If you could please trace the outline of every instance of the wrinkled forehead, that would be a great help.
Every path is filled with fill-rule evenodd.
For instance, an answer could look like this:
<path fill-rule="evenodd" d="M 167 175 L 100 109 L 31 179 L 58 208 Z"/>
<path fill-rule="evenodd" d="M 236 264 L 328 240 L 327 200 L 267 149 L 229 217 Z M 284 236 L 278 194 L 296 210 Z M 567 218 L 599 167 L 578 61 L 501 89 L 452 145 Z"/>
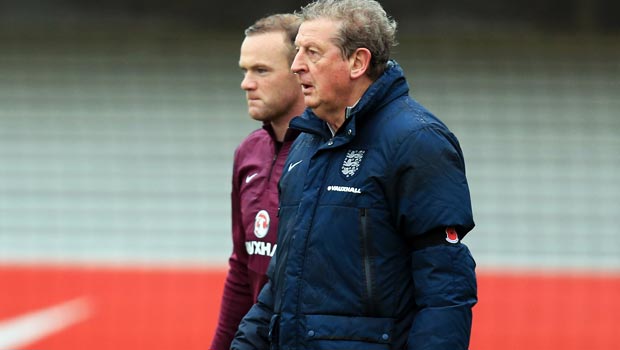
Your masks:
<path fill-rule="evenodd" d="M 309 43 L 323 43 L 334 42 L 334 38 L 337 36 L 340 26 L 340 22 L 325 18 L 319 18 L 321 19 L 316 19 L 304 21 L 300 26 L 295 42 L 297 46 L 307 45 Z"/>

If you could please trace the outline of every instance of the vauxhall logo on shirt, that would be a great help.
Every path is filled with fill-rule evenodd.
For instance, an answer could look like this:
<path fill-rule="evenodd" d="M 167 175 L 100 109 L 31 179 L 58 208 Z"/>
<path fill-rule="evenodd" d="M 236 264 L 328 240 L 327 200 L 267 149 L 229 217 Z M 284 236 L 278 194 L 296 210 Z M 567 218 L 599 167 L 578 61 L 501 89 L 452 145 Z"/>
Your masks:
<path fill-rule="evenodd" d="M 256 241 L 246 241 L 245 243 L 246 249 L 249 255 L 253 255 L 272 256 L 275 252 L 277 245 L 269 242 L 260 240 Z M 254 230 L 254 234 L 258 239 L 262 239 L 268 234 L 269 230 L 270 220 L 270 216 L 266 210 L 260 210 L 255 217 Z"/>

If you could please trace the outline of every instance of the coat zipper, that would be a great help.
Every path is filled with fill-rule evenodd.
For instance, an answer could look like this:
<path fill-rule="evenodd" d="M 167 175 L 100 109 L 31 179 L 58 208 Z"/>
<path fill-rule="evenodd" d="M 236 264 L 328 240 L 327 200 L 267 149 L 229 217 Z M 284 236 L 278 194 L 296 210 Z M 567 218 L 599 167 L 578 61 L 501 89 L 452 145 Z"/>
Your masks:
<path fill-rule="evenodd" d="M 376 305 L 373 285 L 372 262 L 372 240 L 371 234 L 368 229 L 368 209 L 364 208 L 360 210 L 360 230 L 362 246 L 362 256 L 364 273 L 366 298 L 366 314 L 370 316 L 375 315 Z"/>
<path fill-rule="evenodd" d="M 268 178 L 267 182 L 270 183 L 273 172 L 278 156 L 278 153 L 280 152 L 278 152 L 274 154 L 271 165 L 268 176 Z"/>

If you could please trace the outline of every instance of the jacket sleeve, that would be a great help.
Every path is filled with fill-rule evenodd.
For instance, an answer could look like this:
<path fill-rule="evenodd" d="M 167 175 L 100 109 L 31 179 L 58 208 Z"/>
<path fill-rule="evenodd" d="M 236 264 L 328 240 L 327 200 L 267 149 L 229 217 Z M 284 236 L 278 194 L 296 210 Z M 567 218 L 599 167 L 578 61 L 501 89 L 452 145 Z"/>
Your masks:
<path fill-rule="evenodd" d="M 262 289 L 258 297 L 258 301 L 252 307 L 242 320 L 232 342 L 230 350 L 266 350 L 270 349 L 270 338 L 272 338 L 270 333 L 271 323 L 274 318 L 274 314 L 273 310 L 274 302 L 273 291 L 271 287 L 271 278 Z M 275 265 L 276 257 L 274 254 L 270 262 L 268 273 L 269 277 Z"/>
<path fill-rule="evenodd" d="M 468 349 L 470 339 L 472 320 L 472 308 L 477 301 L 476 291 L 475 264 L 466 245 L 459 243 L 453 246 L 443 245 L 437 245 L 414 252 L 412 258 L 412 271 L 415 287 L 416 303 L 420 309 L 415 318 L 411 329 L 408 342 L 410 350 L 464 350 Z"/>
<path fill-rule="evenodd" d="M 239 177 L 237 163 L 238 156 L 235 156 L 235 164 L 233 168 L 233 179 L 231 196 L 231 200 L 233 251 L 229 259 L 229 268 L 224 287 L 217 327 L 210 349 L 213 350 L 228 350 L 235 333 L 242 318 L 254 303 L 248 277 L 247 262 L 248 264 L 248 255 L 245 249 L 245 235 L 241 218 L 239 187 Z"/>
<path fill-rule="evenodd" d="M 412 248 L 412 261 L 411 270 L 415 290 L 414 294 L 418 310 L 409 334 L 408 344 L 409 350 L 465 350 L 469 347 L 472 319 L 472 309 L 477 301 L 477 291 L 474 261 L 466 245 L 460 243 L 449 243 L 446 239 L 446 227 L 454 227 L 461 239 L 472 229 L 474 225 L 463 157 L 459 144 L 455 137 L 446 129 L 429 127 L 416 132 L 401 145 L 399 152 L 399 166 L 394 204 L 398 219 L 398 228 L 416 248 Z M 420 241 L 433 242 L 422 246 L 415 244 Z M 437 235 L 432 239 L 428 240 L 428 235 Z"/>

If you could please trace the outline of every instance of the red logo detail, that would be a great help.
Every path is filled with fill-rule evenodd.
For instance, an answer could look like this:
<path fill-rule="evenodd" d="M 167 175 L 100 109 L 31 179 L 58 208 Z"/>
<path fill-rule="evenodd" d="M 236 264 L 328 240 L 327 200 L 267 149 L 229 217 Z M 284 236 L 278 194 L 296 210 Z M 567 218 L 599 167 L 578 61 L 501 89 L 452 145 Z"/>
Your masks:
<path fill-rule="evenodd" d="M 266 236 L 268 232 L 269 229 L 270 219 L 268 212 L 266 210 L 262 210 L 257 213 L 257 214 L 255 218 L 254 233 L 258 238 L 262 238 Z"/>
<path fill-rule="evenodd" d="M 446 241 L 450 243 L 457 243 L 459 242 L 459 238 L 455 228 L 453 227 L 447 227 L 445 231 L 446 233 Z"/>

